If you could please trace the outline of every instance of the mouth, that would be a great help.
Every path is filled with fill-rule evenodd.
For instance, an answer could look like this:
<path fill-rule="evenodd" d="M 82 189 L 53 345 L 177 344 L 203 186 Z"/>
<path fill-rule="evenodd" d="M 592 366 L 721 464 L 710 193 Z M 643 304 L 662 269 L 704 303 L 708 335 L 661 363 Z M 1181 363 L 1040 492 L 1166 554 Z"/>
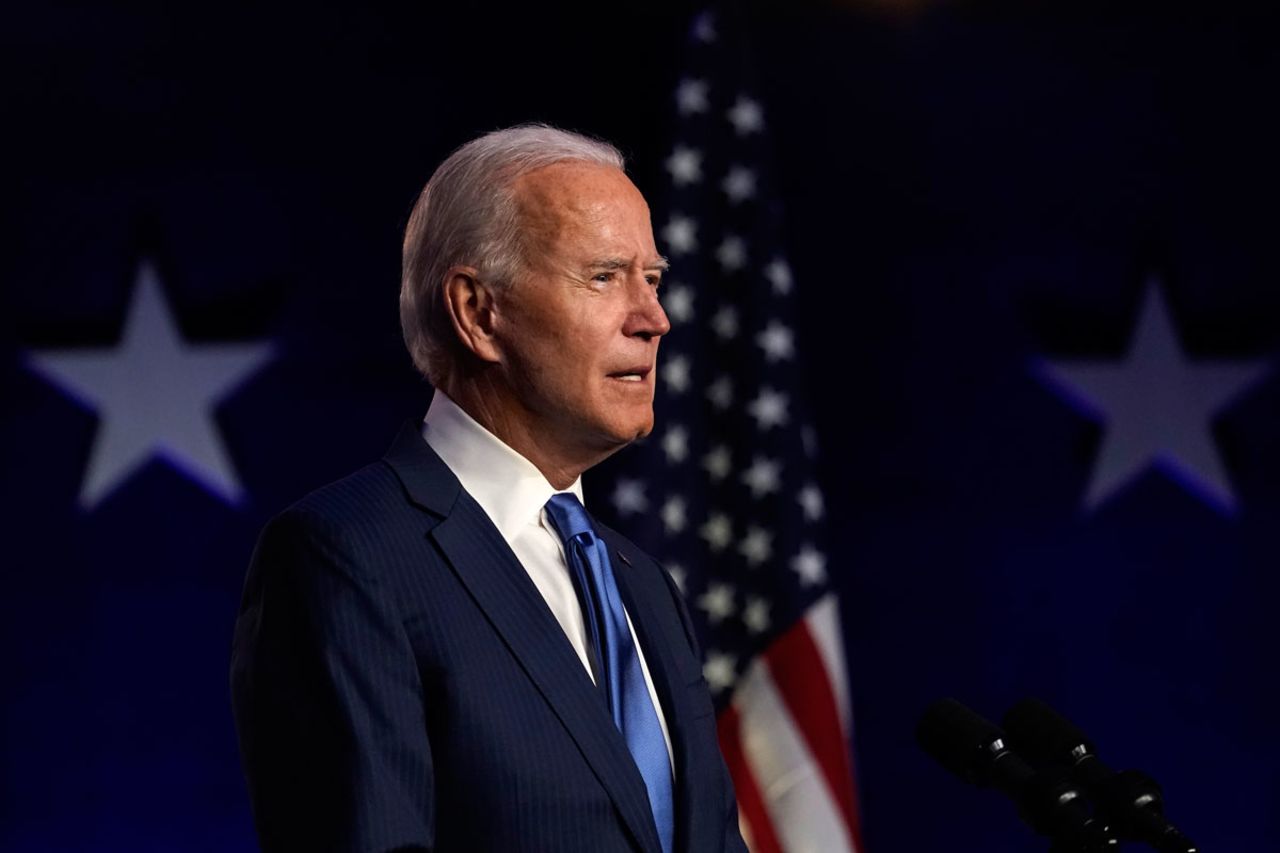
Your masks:
<path fill-rule="evenodd" d="M 651 366 L 637 366 L 609 373 L 607 377 L 625 382 L 636 383 L 642 383 L 645 381 L 652 369 Z"/>

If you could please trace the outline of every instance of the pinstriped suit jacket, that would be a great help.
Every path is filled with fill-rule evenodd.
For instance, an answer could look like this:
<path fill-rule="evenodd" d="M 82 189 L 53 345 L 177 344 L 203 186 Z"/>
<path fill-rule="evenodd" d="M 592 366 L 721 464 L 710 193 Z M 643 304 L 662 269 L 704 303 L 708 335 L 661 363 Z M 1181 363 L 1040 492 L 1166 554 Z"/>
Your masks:
<path fill-rule="evenodd" d="M 266 525 L 253 557 L 233 640 L 231 686 L 240 746 L 260 842 L 267 851 L 639 851 L 661 853 L 643 781 L 605 704 L 539 592 L 489 519 L 411 424 L 407 423 L 384 459 L 303 499 Z M 746 852 L 738 831 L 736 799 L 716 741 L 715 720 L 687 612 L 669 576 L 617 532 L 596 525 L 613 553 L 617 583 L 645 654 L 672 736 L 676 776 L 676 849 L 688 853 Z"/>

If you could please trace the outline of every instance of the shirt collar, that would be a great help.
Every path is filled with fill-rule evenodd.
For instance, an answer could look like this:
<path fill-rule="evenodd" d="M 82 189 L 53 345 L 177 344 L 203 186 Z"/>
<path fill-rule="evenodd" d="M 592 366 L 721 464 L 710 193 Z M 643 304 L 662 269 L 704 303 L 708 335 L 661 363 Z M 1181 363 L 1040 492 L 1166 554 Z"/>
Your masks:
<path fill-rule="evenodd" d="M 510 542 L 524 526 L 540 524 L 542 508 L 556 491 L 535 465 L 476 421 L 443 392 L 437 388 L 423 424 L 422 433 L 425 440 L 458 478 L 462 486 L 477 502 L 493 522 L 504 539 Z M 567 490 L 583 501 L 580 477 Z"/>

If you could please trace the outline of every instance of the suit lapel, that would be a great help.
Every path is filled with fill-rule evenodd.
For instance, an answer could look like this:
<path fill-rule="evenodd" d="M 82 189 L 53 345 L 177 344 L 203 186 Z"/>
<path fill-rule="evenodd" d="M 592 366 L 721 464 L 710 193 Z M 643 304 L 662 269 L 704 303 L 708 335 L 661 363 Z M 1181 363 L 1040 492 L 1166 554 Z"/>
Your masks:
<path fill-rule="evenodd" d="M 598 692 L 560 626 L 531 579 L 485 513 L 411 425 L 407 425 L 385 459 L 399 475 L 413 503 L 445 517 L 429 533 L 500 637 L 565 727 L 622 816 L 623 821 L 641 849 L 658 853 L 660 847 L 644 782 Z"/>

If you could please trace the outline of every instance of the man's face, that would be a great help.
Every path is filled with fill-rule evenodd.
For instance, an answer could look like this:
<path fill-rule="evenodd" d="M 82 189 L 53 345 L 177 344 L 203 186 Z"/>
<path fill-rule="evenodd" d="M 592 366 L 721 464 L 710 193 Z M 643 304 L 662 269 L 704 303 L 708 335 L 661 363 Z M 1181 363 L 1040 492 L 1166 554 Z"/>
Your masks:
<path fill-rule="evenodd" d="M 495 334 L 502 352 L 502 365 L 511 399 L 507 401 L 508 414 L 519 419 L 542 442 L 588 465 L 652 430 L 656 356 L 660 337 L 671 328 L 656 293 L 665 262 L 656 251 L 647 205 L 638 190 L 619 169 L 569 161 L 537 170 L 516 181 L 525 258 L 524 272 L 497 299 Z"/>

